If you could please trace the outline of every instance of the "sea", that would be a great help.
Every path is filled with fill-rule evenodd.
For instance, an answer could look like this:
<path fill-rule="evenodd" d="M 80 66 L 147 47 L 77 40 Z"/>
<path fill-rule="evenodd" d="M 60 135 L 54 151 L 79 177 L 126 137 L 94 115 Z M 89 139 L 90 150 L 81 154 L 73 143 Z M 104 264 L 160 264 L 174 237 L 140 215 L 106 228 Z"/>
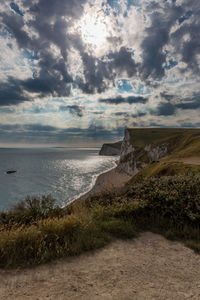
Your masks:
<path fill-rule="evenodd" d="M 11 148 L 0 148 L 0 211 L 6 211 L 20 201 L 25 200 L 27 196 L 35 196 L 50 195 L 56 200 L 56 204 L 60 206 L 64 206 L 85 193 L 92 188 L 99 174 L 103 173 L 115 167 L 116 157 L 104 156 L 99 156 L 98 154 L 100 149 L 96 148 Z M 18 172 L 11 174 L 6 174 L 10 170 L 14 170 Z"/>

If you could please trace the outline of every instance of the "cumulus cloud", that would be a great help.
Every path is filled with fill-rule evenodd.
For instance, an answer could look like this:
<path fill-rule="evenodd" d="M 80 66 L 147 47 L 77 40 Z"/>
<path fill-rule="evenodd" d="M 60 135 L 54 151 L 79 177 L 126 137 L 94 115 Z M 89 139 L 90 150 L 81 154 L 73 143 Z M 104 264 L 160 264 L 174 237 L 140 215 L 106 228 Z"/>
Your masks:
<path fill-rule="evenodd" d="M 173 124 L 185 124 L 190 122 L 181 121 L 186 111 L 198 111 L 200 107 L 199 89 L 200 69 L 200 13 L 199 0 L 181 0 L 173 1 L 147 0 L 127 1 L 117 0 L 113 1 L 87 0 L 80 1 L 72 0 L 31 0 L 9 1 L 3 0 L 0 4 L 0 104 L 1 108 L 20 105 L 25 106 L 36 101 L 53 101 L 63 99 L 54 111 L 57 115 L 57 122 L 55 115 L 53 121 L 63 125 L 67 123 L 63 116 L 65 110 L 71 114 L 67 126 L 71 129 L 74 115 L 79 117 L 85 126 L 89 126 L 93 119 L 104 118 L 105 124 L 107 115 L 111 115 L 112 128 L 121 127 L 122 122 L 130 124 L 129 120 L 133 118 L 137 119 L 134 124 L 138 126 L 157 124 L 168 126 L 169 119 Z M 129 82 L 129 87 L 119 89 L 119 82 Z M 130 112 L 129 105 L 137 104 L 137 111 Z M 194 124 L 198 124 L 197 120 L 193 120 Z M 29 109 L 29 115 L 34 112 Z M 47 121 L 41 118 L 41 123 Z M 121 111 L 117 112 L 120 104 Z M 9 114 L 9 110 L 3 114 Z M 17 114 L 15 120 L 17 124 Z"/>
<path fill-rule="evenodd" d="M 24 92 L 22 88 L 19 83 L 19 81 L 12 78 L 10 78 L 10 79 L 8 82 L 4 83 L 0 83 L 0 106 L 4 106 L 16 104 L 29 100 L 26 96 L 25 98 Z"/>

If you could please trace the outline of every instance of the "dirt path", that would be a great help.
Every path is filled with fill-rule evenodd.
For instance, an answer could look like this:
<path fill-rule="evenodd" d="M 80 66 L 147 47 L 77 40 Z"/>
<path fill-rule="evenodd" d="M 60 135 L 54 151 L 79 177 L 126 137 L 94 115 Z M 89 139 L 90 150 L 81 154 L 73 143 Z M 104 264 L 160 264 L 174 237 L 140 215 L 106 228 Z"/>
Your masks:
<path fill-rule="evenodd" d="M 176 242 L 169 241 L 160 236 L 148 232 L 141 235 L 141 237 L 132 241 L 117 241 L 108 246 L 93 253 L 89 253 L 73 258 L 58 261 L 52 264 L 41 266 L 31 270 L 19 271 L 0 271 L 0 300 L 12 300 L 35 299 L 42 300 L 46 299 L 59 300 L 80 300 L 84 299 L 89 300 L 107 300 L 112 299 L 125 300 L 140 299 L 144 300 L 153 299 L 163 299 L 178 300 L 191 299 L 195 300 L 200 299 L 200 256 L 196 254 L 191 250 Z"/>
<path fill-rule="evenodd" d="M 196 165 L 200 165 L 200 157 L 187 157 L 189 158 L 184 158 L 176 159 L 176 161 L 186 163 L 184 164 Z"/>
<path fill-rule="evenodd" d="M 180 162 L 185 164 L 194 165 L 200 165 L 200 157 L 198 156 L 194 157 L 196 156 L 192 157 L 178 158 L 169 159 L 171 158 L 165 157 L 159 160 L 166 162 L 164 161 L 169 162 Z"/>

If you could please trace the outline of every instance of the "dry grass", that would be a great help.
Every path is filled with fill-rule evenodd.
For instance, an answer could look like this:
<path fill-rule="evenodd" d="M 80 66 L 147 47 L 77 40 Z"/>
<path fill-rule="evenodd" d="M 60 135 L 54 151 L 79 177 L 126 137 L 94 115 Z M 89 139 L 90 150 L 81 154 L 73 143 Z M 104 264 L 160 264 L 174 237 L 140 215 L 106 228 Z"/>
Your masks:
<path fill-rule="evenodd" d="M 200 250 L 200 176 L 186 175 L 183 176 L 166 176 L 159 178 L 151 178 L 129 187 L 120 195 L 106 194 L 88 199 L 83 203 L 76 203 L 64 210 L 56 216 L 52 216 L 57 212 L 57 208 L 53 206 L 51 201 L 46 198 L 47 203 L 50 203 L 49 216 L 34 218 L 31 217 L 27 224 L 27 215 L 31 216 L 32 205 L 24 210 L 26 217 L 19 220 L 19 215 L 18 207 L 15 212 L 12 208 L 12 216 L 9 211 L 5 219 L 5 215 L 1 224 L 0 245 L 0 267 L 25 266 L 44 263 L 57 258 L 66 256 L 77 255 L 84 251 L 95 249 L 103 246 L 116 238 L 131 238 L 137 236 L 137 233 L 144 230 L 149 230 L 161 233 L 171 239 L 183 240 L 189 246 L 198 251 Z M 48 204 L 45 209 L 48 211 Z"/>

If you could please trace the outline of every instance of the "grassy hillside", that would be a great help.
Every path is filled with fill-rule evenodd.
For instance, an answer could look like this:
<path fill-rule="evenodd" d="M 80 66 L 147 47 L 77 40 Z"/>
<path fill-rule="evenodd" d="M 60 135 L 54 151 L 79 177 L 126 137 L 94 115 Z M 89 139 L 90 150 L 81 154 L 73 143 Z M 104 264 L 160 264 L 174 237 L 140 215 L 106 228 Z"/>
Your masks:
<path fill-rule="evenodd" d="M 137 159 L 143 161 L 147 163 L 148 161 L 146 152 L 144 150 L 145 145 L 151 144 L 152 146 L 160 145 L 167 142 L 168 146 L 168 155 L 156 161 L 151 162 L 130 180 L 127 186 L 129 186 L 146 178 L 154 177 L 169 176 L 179 175 L 200 174 L 200 129 L 162 129 L 128 129 L 131 139 L 131 143 L 135 149 L 135 155 Z M 125 159 L 129 158 L 127 156 Z"/>
<path fill-rule="evenodd" d="M 200 129 L 173 129 L 165 128 L 133 129 L 129 128 L 131 129 L 126 129 L 126 137 L 125 142 L 123 146 L 124 152 L 120 159 L 119 169 L 122 169 L 124 172 L 129 172 L 130 175 L 133 168 L 133 174 L 138 168 L 139 170 L 146 165 L 159 158 L 159 160 L 165 160 L 165 163 L 174 162 L 180 163 L 178 164 L 172 166 L 170 174 L 177 170 L 178 174 L 182 172 L 180 169 L 182 169 L 180 164 L 186 158 L 191 160 L 191 158 L 195 158 L 200 162 Z M 163 164 L 158 164 L 155 166 L 149 166 L 147 169 L 146 167 L 144 172 L 152 171 L 152 177 L 155 173 L 157 169 L 160 174 L 162 170 L 158 170 L 163 168 L 163 172 L 167 175 L 165 171 L 168 167 Z M 130 143 L 134 149 L 134 152 L 130 152 L 130 151 L 126 154 L 125 148 L 130 149 Z M 130 170 L 128 171 L 126 169 L 128 164 Z"/>
<path fill-rule="evenodd" d="M 200 174 L 200 165 L 194 165 L 186 164 L 181 162 L 171 161 L 166 158 L 158 161 L 153 162 L 149 164 L 134 176 L 131 179 L 127 184 L 127 188 L 128 187 L 149 178 L 154 177 L 158 178 L 164 176 L 186 175 L 195 175 Z"/>
<path fill-rule="evenodd" d="M 173 157 L 179 157 L 200 156 L 200 129 L 187 129 L 165 128 L 143 128 L 141 129 L 128 129 L 130 136 L 130 141 L 132 145 L 136 148 L 141 148 L 148 144 L 157 145 L 164 143 L 168 143 L 170 152 L 172 153 Z"/>
<path fill-rule="evenodd" d="M 141 147 L 145 146 L 146 144 L 150 144 L 154 143 L 155 144 L 167 141 L 172 139 L 176 139 L 177 138 L 182 140 L 184 137 L 191 136 L 200 136 L 200 129 L 194 129 L 174 128 L 128 128 L 129 133 L 131 137 L 131 141 L 132 145 L 136 146 Z"/>
<path fill-rule="evenodd" d="M 41 199 L 33 198 L 28 198 L 14 207 L 8 213 L 0 213 L 0 267 L 27 266 L 47 262 L 56 258 L 78 254 L 82 252 L 101 247 L 117 238 L 135 238 L 142 230 L 149 230 L 160 233 L 171 239 L 175 239 L 183 242 L 188 246 L 200 253 L 200 165 L 191 162 L 200 162 L 200 130 L 176 129 L 130 129 L 131 141 L 138 150 L 146 144 L 159 144 L 165 142 L 170 143 L 170 155 L 149 164 L 130 180 L 120 193 L 109 193 L 91 197 L 80 203 L 74 203 L 70 207 L 63 209 L 55 206 L 54 200 L 45 196 Z M 190 159 L 188 164 L 187 158 L 196 158 Z"/>

